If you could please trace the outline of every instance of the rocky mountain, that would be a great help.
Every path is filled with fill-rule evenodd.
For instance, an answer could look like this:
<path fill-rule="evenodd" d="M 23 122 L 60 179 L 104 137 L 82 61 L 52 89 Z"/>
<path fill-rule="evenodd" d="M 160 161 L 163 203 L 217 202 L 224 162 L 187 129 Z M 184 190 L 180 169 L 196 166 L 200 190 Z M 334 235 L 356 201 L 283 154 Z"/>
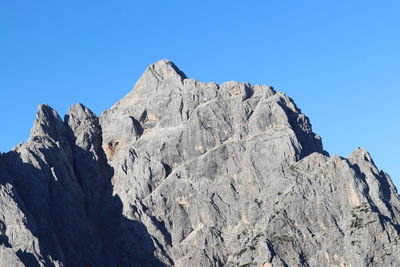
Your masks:
<path fill-rule="evenodd" d="M 268 86 L 231 82 L 221 84 L 200 82 L 189 78 L 168 60 L 162 60 L 147 68 L 131 92 L 99 117 L 80 103 L 73 105 L 63 119 L 49 105 L 40 105 L 29 140 L 0 156 L 0 266 L 283 266 L 400 266 L 400 198 L 389 176 L 377 168 L 366 150 L 359 148 L 347 158 L 331 156 L 323 149 L 320 137 L 313 133 L 309 120 L 296 106 L 292 99 Z"/>

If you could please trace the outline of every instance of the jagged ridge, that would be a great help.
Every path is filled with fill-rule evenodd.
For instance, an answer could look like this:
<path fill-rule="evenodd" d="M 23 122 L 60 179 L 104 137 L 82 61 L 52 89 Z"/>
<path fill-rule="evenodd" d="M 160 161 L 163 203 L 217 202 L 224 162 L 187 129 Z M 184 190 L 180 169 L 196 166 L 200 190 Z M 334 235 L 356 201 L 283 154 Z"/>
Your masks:
<path fill-rule="evenodd" d="M 398 263 L 399 239 L 399 198 L 389 176 L 376 168 L 368 152 L 359 148 L 346 159 L 335 156 L 331 157 L 323 149 L 320 137 L 313 133 L 310 122 L 289 97 L 268 86 L 229 82 L 220 85 L 191 80 L 170 61 L 162 60 L 148 67 L 131 92 L 99 117 L 80 103 L 72 106 L 63 120 L 49 105 L 40 105 L 29 141 L 0 157 L 0 198 L 1 264 L 11 266 L 158 266 L 225 266 L 247 265 L 261 266 L 319 266 L 323 265 L 378 266 L 394 266 Z"/>

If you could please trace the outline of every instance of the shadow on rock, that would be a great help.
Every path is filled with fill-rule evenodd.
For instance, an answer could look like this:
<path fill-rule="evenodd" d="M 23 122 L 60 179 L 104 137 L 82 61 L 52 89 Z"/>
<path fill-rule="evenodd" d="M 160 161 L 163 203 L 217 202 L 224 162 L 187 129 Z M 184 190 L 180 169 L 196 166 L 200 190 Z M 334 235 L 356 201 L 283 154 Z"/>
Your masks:
<path fill-rule="evenodd" d="M 108 165 L 101 147 L 97 150 L 99 157 L 94 157 L 93 152 L 85 151 L 70 141 L 58 146 L 51 145 L 44 148 L 38 148 L 43 156 L 31 153 L 32 157 L 38 162 L 37 166 L 23 162 L 20 154 L 14 151 L 3 154 L 0 180 L 0 185 L 12 184 L 17 200 L 18 208 L 26 215 L 26 226 L 29 230 L 39 241 L 39 249 L 36 253 L 44 257 L 36 256 L 25 249 L 19 249 L 16 254 L 22 262 L 28 266 L 37 266 L 40 260 L 48 266 L 53 266 L 56 261 L 60 262 L 67 266 L 164 266 L 154 255 L 155 249 L 153 241 L 146 228 L 141 222 L 129 220 L 122 215 L 122 203 L 118 196 L 113 196 L 111 180 L 113 169 Z M 10 237 L 2 237 L 11 243 Z"/>

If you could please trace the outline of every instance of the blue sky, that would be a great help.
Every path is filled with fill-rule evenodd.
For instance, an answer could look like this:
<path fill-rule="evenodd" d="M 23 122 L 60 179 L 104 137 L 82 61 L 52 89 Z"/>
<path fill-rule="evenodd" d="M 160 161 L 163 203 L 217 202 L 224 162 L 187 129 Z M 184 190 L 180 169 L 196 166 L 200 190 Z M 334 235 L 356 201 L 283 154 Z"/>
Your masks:
<path fill-rule="evenodd" d="M 399 135 L 400 61 L 400 1 L 323 1 L 100 1 L 22 0 L 18 1 L 0 1 L 0 151 L 7 151 L 21 141 L 27 140 L 38 104 L 48 103 L 63 116 L 71 104 L 81 102 L 99 114 L 111 106 L 128 92 L 148 65 L 162 58 L 169 58 L 190 77 L 203 81 L 215 81 L 219 83 L 229 80 L 245 81 L 271 85 L 292 97 L 305 114 L 310 117 L 315 132 L 322 136 L 325 149 L 331 153 L 346 156 L 359 145 L 369 150 L 378 166 L 390 174 L 399 187 L 400 183 L 399 153 L 400 149 Z"/>

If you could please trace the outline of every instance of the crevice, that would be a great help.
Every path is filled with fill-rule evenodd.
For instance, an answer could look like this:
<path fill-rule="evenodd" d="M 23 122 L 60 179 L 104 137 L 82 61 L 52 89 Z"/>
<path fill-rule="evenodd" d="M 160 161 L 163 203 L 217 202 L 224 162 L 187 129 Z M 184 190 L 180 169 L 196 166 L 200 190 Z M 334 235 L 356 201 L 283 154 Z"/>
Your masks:
<path fill-rule="evenodd" d="M 166 164 L 165 162 L 161 162 L 164 168 L 165 172 L 166 173 L 165 178 L 169 176 L 171 174 L 172 170 L 173 169 L 169 166 L 171 165 Z"/>

